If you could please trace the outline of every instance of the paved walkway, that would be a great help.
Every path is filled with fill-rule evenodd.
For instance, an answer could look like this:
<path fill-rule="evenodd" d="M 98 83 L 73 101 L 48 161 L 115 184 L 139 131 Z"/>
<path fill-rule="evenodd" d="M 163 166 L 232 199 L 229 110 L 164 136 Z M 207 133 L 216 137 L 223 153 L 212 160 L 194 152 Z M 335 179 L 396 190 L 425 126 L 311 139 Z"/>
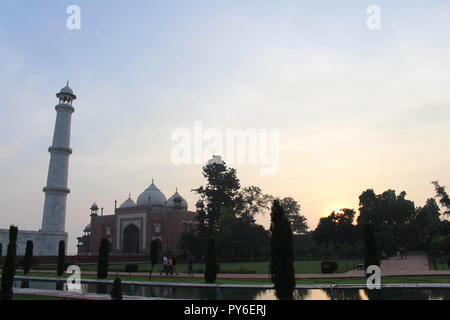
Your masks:
<path fill-rule="evenodd" d="M 428 258 L 426 254 L 422 252 L 411 252 L 406 259 L 391 258 L 388 260 L 382 260 L 381 267 L 382 276 L 419 276 L 446 275 L 450 276 L 450 270 L 439 270 L 441 271 L 430 270 L 428 262 Z M 364 277 L 364 271 L 354 269 L 345 273 L 327 274 L 296 274 L 296 279 L 329 278 L 347 278 Z M 267 274 L 226 274 L 220 273 L 217 278 L 224 279 L 268 279 L 271 277 Z M 160 273 L 152 273 L 152 279 L 165 278 L 184 278 L 188 277 L 199 278 L 204 278 L 204 274 L 199 274 L 189 275 L 185 273 L 181 273 L 171 276 L 160 275 Z M 45 273 L 54 274 L 55 270 L 32 270 L 31 273 Z M 123 277 L 129 276 L 129 273 L 125 272 L 109 272 L 110 275 L 117 275 Z M 132 276 L 139 277 L 148 278 L 148 273 L 140 272 L 136 273 L 132 273 Z M 96 275 L 96 271 L 85 271 L 81 274 L 88 275 Z"/>

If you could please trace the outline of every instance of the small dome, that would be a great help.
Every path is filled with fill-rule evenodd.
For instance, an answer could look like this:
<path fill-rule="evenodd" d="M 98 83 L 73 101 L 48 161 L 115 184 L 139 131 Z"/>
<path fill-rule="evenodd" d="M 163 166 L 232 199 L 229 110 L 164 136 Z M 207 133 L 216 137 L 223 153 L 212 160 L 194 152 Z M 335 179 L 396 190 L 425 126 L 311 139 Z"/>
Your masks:
<path fill-rule="evenodd" d="M 136 206 L 136 204 L 131 198 L 131 196 L 129 196 L 129 198 L 123 203 L 122 204 L 120 207 L 121 208 L 127 208 Z"/>
<path fill-rule="evenodd" d="M 85 227 L 84 232 L 90 232 L 91 230 L 91 224 L 89 224 Z"/>
<path fill-rule="evenodd" d="M 97 204 L 95 202 L 91 207 L 90 209 L 93 211 L 97 211 L 99 208 Z"/>
<path fill-rule="evenodd" d="M 177 203 L 177 200 L 180 205 L 179 209 L 186 209 L 187 211 L 188 206 L 187 202 L 176 190 L 176 193 L 167 200 L 166 207 L 169 208 L 176 208 L 176 201 Z"/>
<path fill-rule="evenodd" d="M 60 90 L 60 93 L 70 94 L 73 95 L 73 91 L 67 84 L 65 87 Z"/>
<path fill-rule="evenodd" d="M 158 189 L 154 183 L 153 181 L 152 184 L 138 197 L 137 201 L 137 205 L 148 205 L 165 206 L 167 199 L 165 195 Z"/>

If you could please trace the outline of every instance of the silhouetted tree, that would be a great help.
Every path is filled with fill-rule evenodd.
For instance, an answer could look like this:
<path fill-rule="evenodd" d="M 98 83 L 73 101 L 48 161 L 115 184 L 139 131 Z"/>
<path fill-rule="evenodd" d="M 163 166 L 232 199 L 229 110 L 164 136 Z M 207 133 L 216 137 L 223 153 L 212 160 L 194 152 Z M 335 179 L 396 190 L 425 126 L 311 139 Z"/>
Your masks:
<path fill-rule="evenodd" d="M 109 252 L 110 248 L 108 239 L 104 238 L 101 241 L 99 251 L 98 259 L 97 274 L 97 278 L 99 279 L 103 279 L 107 278 L 108 273 L 109 259 Z"/>
<path fill-rule="evenodd" d="M 13 285 L 16 267 L 16 244 L 17 238 L 18 228 L 14 226 L 10 226 L 9 235 L 9 243 L 7 247 L 7 252 L 4 266 L 2 271 L 1 284 L 1 290 L 0 295 L 2 300 L 12 300 L 13 294 Z"/>
<path fill-rule="evenodd" d="M 59 243 L 58 257 L 57 264 L 57 274 L 59 277 L 63 275 L 65 270 L 65 243 L 62 239 Z"/>
<path fill-rule="evenodd" d="M 443 207 L 444 206 L 447 210 L 443 213 L 450 216 L 450 198 L 445 189 L 446 188 L 442 186 L 437 182 L 439 181 L 435 181 L 431 183 L 435 186 L 436 196 Z"/>
<path fill-rule="evenodd" d="M 113 300 L 121 300 L 123 299 L 122 290 L 122 286 L 121 279 L 118 277 L 116 277 L 113 284 L 113 288 L 111 294 L 112 301 Z"/>
<path fill-rule="evenodd" d="M 157 238 L 151 241 L 150 256 L 151 268 L 149 276 L 149 278 L 150 280 L 154 267 L 158 262 L 161 250 L 161 241 Z"/>
<path fill-rule="evenodd" d="M 217 230 L 217 225 L 220 219 L 221 210 L 226 207 L 235 210 L 239 204 L 239 196 L 238 191 L 240 188 L 239 180 L 236 176 L 236 170 L 232 168 L 228 168 L 222 160 L 214 161 L 209 162 L 206 166 L 203 167 L 203 176 L 207 179 L 207 183 L 205 187 L 202 186 L 196 189 L 192 190 L 198 194 L 206 201 L 205 215 L 203 217 L 204 221 L 199 221 L 201 226 L 206 227 L 208 232 L 208 236 L 212 236 Z"/>
<path fill-rule="evenodd" d="M 365 250 L 365 268 L 367 269 L 369 266 L 374 265 L 380 266 L 380 260 L 378 248 L 375 235 L 375 228 L 373 224 L 371 223 L 366 223 L 363 228 L 364 228 Z"/>
<path fill-rule="evenodd" d="M 24 274 L 27 275 L 32 265 L 33 253 L 33 242 L 30 240 L 29 239 L 26 243 L 26 248 L 23 265 Z"/>
<path fill-rule="evenodd" d="M 280 300 L 291 299 L 295 285 L 294 261 L 293 250 L 293 236 L 290 224 L 278 199 L 273 202 L 271 214 L 271 225 L 270 229 L 271 233 L 271 240 L 270 244 L 271 260 L 270 268 L 271 272 L 271 277 L 274 284 L 276 295 Z"/>
<path fill-rule="evenodd" d="M 219 267 L 217 263 L 216 256 L 215 240 L 211 237 L 208 242 L 208 248 L 206 260 L 205 273 L 205 279 L 207 283 L 214 283 L 216 279 L 219 269 Z"/>

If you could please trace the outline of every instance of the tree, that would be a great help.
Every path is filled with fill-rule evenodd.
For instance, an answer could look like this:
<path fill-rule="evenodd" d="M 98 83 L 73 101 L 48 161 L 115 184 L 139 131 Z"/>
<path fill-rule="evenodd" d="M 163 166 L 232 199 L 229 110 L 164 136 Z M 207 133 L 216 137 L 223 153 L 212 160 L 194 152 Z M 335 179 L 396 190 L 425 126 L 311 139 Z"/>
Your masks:
<path fill-rule="evenodd" d="M 236 170 L 232 168 L 228 168 L 224 161 L 212 161 L 203 167 L 203 176 L 207 179 L 207 183 L 205 187 L 202 186 L 196 189 L 192 190 L 201 196 L 206 202 L 206 213 L 203 221 L 200 221 L 200 224 L 206 226 L 209 236 L 212 236 L 217 230 L 217 225 L 220 219 L 220 213 L 222 208 L 226 207 L 234 209 L 239 205 L 239 198 L 238 191 L 240 188 L 239 180 L 236 176 Z"/>
<path fill-rule="evenodd" d="M 26 243 L 26 249 L 24 259 L 24 260 L 23 268 L 25 276 L 29 271 L 32 265 L 33 253 L 33 242 L 30 240 L 29 239 Z"/>
<path fill-rule="evenodd" d="M 414 202 L 406 199 L 406 192 L 401 192 L 398 196 L 394 190 L 388 190 L 378 195 L 371 189 L 363 192 L 360 197 L 360 214 L 357 220 L 358 226 L 362 227 L 366 223 L 373 223 L 376 233 L 378 244 L 384 251 L 394 253 L 399 246 L 403 246 L 405 232 L 408 232 L 406 226 L 414 221 L 416 211 Z"/>
<path fill-rule="evenodd" d="M 2 243 L 0 243 L 0 266 L 2 262 L 2 254 L 3 256 L 2 247 Z"/>
<path fill-rule="evenodd" d="M 274 200 L 271 213 L 271 225 L 270 229 L 271 233 L 271 240 L 270 244 L 271 260 L 270 268 L 272 281 L 274 282 L 276 295 L 280 300 L 291 299 L 295 285 L 295 281 L 293 247 L 293 236 L 290 224 L 281 205 L 279 200 Z"/>
<path fill-rule="evenodd" d="M 214 283 L 216 279 L 217 275 L 219 271 L 219 266 L 217 263 L 216 255 L 215 240 L 211 237 L 208 242 L 208 248 L 206 260 L 205 271 L 205 279 L 207 283 Z"/>
<path fill-rule="evenodd" d="M 302 235 L 307 233 L 309 228 L 307 224 L 307 218 L 300 214 L 300 210 L 301 208 L 297 201 L 290 197 L 286 197 L 282 199 L 281 198 L 280 203 L 291 225 L 293 233 L 297 235 Z"/>
<path fill-rule="evenodd" d="M 61 240 L 59 243 L 58 257 L 57 262 L 57 273 L 58 277 L 62 276 L 64 274 L 65 268 L 65 241 Z"/>
<path fill-rule="evenodd" d="M 269 210 L 269 204 L 273 198 L 269 195 L 263 194 L 261 188 L 253 186 L 243 188 L 239 193 L 238 198 L 237 212 L 239 216 L 254 224 L 256 215 L 261 213 L 265 210 Z"/>
<path fill-rule="evenodd" d="M 121 279 L 118 277 L 116 277 L 113 283 L 113 288 L 111 294 L 112 301 L 113 300 L 121 300 L 123 299 L 122 290 L 122 286 Z"/>
<path fill-rule="evenodd" d="M 369 266 L 374 265 L 380 266 L 380 260 L 378 248 L 375 235 L 375 229 L 373 224 L 371 223 L 365 223 L 364 226 L 365 251 L 365 268 L 366 270 Z"/>
<path fill-rule="evenodd" d="M 444 206 L 447 210 L 443 213 L 446 215 L 450 215 L 450 198 L 447 193 L 444 187 L 439 185 L 438 181 L 435 181 L 431 183 L 435 186 L 436 196 L 443 207 Z"/>
<path fill-rule="evenodd" d="M 320 218 L 319 223 L 315 230 L 313 234 L 313 238 L 316 243 L 325 245 L 325 249 L 328 249 L 329 243 L 333 241 L 334 240 L 335 230 L 335 225 L 331 217 L 324 217 Z"/>
<path fill-rule="evenodd" d="M 150 271 L 149 278 L 150 280 L 154 267 L 158 262 L 161 250 L 161 241 L 157 238 L 151 241 L 150 250 L 150 261 L 152 266 Z"/>
<path fill-rule="evenodd" d="M 12 300 L 13 295 L 13 291 L 12 291 L 15 273 L 16 267 L 16 244 L 17 238 L 18 228 L 14 226 L 10 226 L 9 235 L 9 243 L 7 247 L 7 252 L 4 265 L 2 272 L 1 283 L 1 288 L 0 295 L 2 300 Z"/>
<path fill-rule="evenodd" d="M 109 251 L 110 249 L 109 240 L 105 238 L 104 237 L 101 241 L 99 251 L 97 271 L 97 278 L 99 279 L 103 279 L 107 278 L 108 273 L 109 257 Z"/>

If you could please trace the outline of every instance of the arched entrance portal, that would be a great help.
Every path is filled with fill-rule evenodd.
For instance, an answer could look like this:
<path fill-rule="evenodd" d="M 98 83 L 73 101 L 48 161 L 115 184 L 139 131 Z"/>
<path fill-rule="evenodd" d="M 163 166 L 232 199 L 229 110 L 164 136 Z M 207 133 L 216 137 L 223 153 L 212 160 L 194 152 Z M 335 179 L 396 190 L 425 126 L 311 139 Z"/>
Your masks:
<path fill-rule="evenodd" d="M 135 224 L 131 224 L 125 228 L 123 232 L 123 253 L 138 253 L 139 251 L 139 234 L 140 236 L 139 228 L 134 225 Z"/>

